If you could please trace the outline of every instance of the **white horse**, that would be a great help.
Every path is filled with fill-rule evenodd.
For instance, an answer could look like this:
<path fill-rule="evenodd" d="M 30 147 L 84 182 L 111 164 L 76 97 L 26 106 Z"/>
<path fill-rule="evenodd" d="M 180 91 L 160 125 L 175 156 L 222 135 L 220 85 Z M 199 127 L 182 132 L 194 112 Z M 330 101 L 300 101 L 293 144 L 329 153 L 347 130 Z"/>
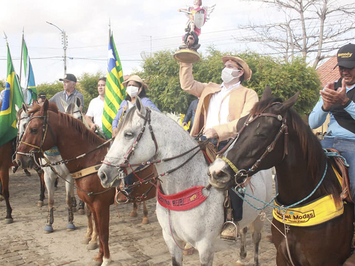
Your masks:
<path fill-rule="evenodd" d="M 171 197 L 175 194 L 202 185 L 201 193 L 196 192 L 190 193 L 188 198 L 180 197 L 174 201 L 165 200 L 165 205 L 176 206 L 185 201 L 193 203 L 200 199 L 207 197 L 203 202 L 193 208 L 185 210 L 171 210 L 162 206 L 159 199 L 164 196 L 157 196 L 156 213 L 163 232 L 163 236 L 172 258 L 172 265 L 182 265 L 183 257 L 183 246 L 185 242 L 190 244 L 199 251 L 201 265 L 212 265 L 214 254 L 214 244 L 221 231 L 224 220 L 224 209 L 223 204 L 225 197 L 224 191 L 209 186 L 207 174 L 208 166 L 205 161 L 203 154 L 196 149 L 184 155 L 184 153 L 197 146 L 196 142 L 182 127 L 162 113 L 144 107 L 137 96 L 136 106 L 131 108 L 119 127 L 119 131 L 98 173 L 103 187 L 117 186 L 120 180 L 132 172 L 132 168 L 144 162 L 152 161 L 155 165 L 159 174 L 162 193 Z M 251 194 L 263 201 L 268 201 L 271 196 L 272 185 L 271 170 L 267 170 L 267 172 L 261 173 L 261 177 L 255 178 L 252 188 L 248 187 L 246 192 Z M 244 203 L 244 209 L 243 220 L 239 222 L 241 229 L 253 223 L 257 236 L 253 238 L 255 245 L 259 245 L 262 222 L 259 217 L 259 211 Z M 250 201 L 255 207 L 262 208 L 264 203 L 251 199 Z"/>
<path fill-rule="evenodd" d="M 56 179 L 60 176 L 64 180 L 66 193 L 66 203 L 68 207 L 68 222 L 66 230 L 70 231 L 75 230 L 74 219 L 74 213 L 75 207 L 73 207 L 73 202 L 75 201 L 74 192 L 74 181 L 65 164 L 60 164 L 49 167 L 43 167 L 44 177 L 48 195 L 48 214 L 47 223 L 44 229 L 44 233 L 51 233 L 55 230 L 53 229 L 54 215 L 54 196 Z M 83 241 L 84 244 L 88 244 L 88 249 L 91 250 L 98 248 L 97 239 L 97 234 L 95 225 L 92 221 L 91 213 L 89 209 L 85 206 L 88 223 L 87 232 Z M 80 109 L 81 103 L 78 97 L 74 104 L 67 104 L 64 100 L 62 102 L 65 112 L 71 115 L 75 118 L 83 121 L 83 115 Z M 27 113 L 29 107 L 23 105 L 22 111 L 19 112 L 18 127 L 18 134 L 20 140 L 30 119 Z M 45 156 L 49 163 L 53 163 L 62 161 L 62 158 L 57 149 L 53 151 L 45 152 Z M 40 159 L 42 164 L 46 164 L 48 162 L 44 159 Z"/>

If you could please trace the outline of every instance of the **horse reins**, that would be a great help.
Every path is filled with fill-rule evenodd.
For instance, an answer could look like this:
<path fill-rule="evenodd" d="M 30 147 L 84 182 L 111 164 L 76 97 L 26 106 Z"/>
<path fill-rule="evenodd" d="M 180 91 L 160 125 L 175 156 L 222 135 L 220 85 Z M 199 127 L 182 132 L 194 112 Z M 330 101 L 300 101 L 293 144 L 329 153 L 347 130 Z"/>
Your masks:
<path fill-rule="evenodd" d="M 266 109 L 272 106 L 281 103 L 272 103 L 266 107 L 258 114 L 253 117 L 250 115 L 248 116 L 241 129 L 237 134 L 237 136 L 227 145 L 229 146 L 216 156 L 226 162 L 230 168 L 234 171 L 235 183 L 242 186 L 245 185 L 245 181 L 249 181 L 248 177 L 258 169 L 260 164 L 265 158 L 268 154 L 274 150 L 276 143 L 283 134 L 285 135 L 284 142 L 284 149 L 283 158 L 288 155 L 288 127 L 286 123 L 286 115 L 284 118 L 280 115 L 275 114 L 271 113 L 263 113 Z M 275 136 L 272 142 L 266 148 L 266 149 L 260 157 L 248 170 L 242 169 L 239 170 L 227 157 L 221 154 L 226 152 L 226 149 L 233 146 L 238 139 L 240 135 L 244 130 L 247 127 L 252 123 L 256 121 L 259 117 L 271 117 L 276 119 L 281 122 L 281 124 L 278 132 Z M 239 184 L 237 181 L 241 177 L 247 178 L 243 182 Z"/>

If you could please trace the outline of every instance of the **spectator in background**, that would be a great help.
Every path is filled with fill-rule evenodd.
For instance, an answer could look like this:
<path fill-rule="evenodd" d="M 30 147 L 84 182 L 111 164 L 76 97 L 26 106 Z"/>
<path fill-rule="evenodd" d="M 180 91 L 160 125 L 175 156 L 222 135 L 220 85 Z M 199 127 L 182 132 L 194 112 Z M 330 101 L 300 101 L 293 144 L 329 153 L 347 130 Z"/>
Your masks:
<path fill-rule="evenodd" d="M 191 102 L 186 114 L 183 120 L 182 125 L 182 126 L 186 126 L 190 120 L 190 125 L 188 131 L 189 133 L 191 129 L 192 128 L 195 115 L 199 99 L 196 99 Z"/>
<path fill-rule="evenodd" d="M 104 134 L 102 128 L 102 120 L 104 105 L 105 97 L 105 93 L 106 79 L 107 78 L 103 77 L 99 79 L 97 87 L 99 96 L 91 100 L 89 105 L 88 110 L 85 116 L 85 119 L 87 123 L 91 130 L 96 131 L 100 131 L 98 132 L 100 136 L 104 136 Z"/>

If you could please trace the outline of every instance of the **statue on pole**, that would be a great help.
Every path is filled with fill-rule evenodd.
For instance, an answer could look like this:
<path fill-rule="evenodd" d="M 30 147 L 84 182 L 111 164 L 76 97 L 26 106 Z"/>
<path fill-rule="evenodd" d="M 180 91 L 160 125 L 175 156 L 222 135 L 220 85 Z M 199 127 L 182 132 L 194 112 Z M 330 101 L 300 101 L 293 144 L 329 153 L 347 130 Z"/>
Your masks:
<path fill-rule="evenodd" d="M 214 9 L 215 5 L 208 7 L 202 6 L 202 0 L 194 0 L 194 5 L 183 9 L 179 9 L 178 12 L 183 12 L 187 15 L 188 19 L 185 30 L 186 33 L 183 37 L 183 43 L 179 47 L 180 50 L 175 53 L 174 56 L 176 59 L 182 62 L 189 62 L 193 63 L 199 61 L 199 56 L 197 50 L 200 46 L 199 41 L 199 37 L 198 37 L 201 33 L 201 29 L 207 20 L 209 20 L 210 15 Z"/>

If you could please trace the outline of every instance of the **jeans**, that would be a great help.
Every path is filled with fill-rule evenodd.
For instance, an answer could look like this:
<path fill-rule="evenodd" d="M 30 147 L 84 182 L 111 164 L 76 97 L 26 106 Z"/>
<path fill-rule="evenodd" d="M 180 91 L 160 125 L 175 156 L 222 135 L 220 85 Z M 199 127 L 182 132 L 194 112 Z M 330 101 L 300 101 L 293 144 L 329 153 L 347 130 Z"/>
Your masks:
<path fill-rule="evenodd" d="M 355 140 L 350 139 L 338 138 L 332 138 L 325 136 L 325 137 L 321 142 L 322 147 L 325 148 L 333 148 L 339 151 L 340 155 L 342 155 L 346 160 L 349 165 L 348 171 L 350 184 L 351 195 L 354 200 L 355 200 Z"/>

